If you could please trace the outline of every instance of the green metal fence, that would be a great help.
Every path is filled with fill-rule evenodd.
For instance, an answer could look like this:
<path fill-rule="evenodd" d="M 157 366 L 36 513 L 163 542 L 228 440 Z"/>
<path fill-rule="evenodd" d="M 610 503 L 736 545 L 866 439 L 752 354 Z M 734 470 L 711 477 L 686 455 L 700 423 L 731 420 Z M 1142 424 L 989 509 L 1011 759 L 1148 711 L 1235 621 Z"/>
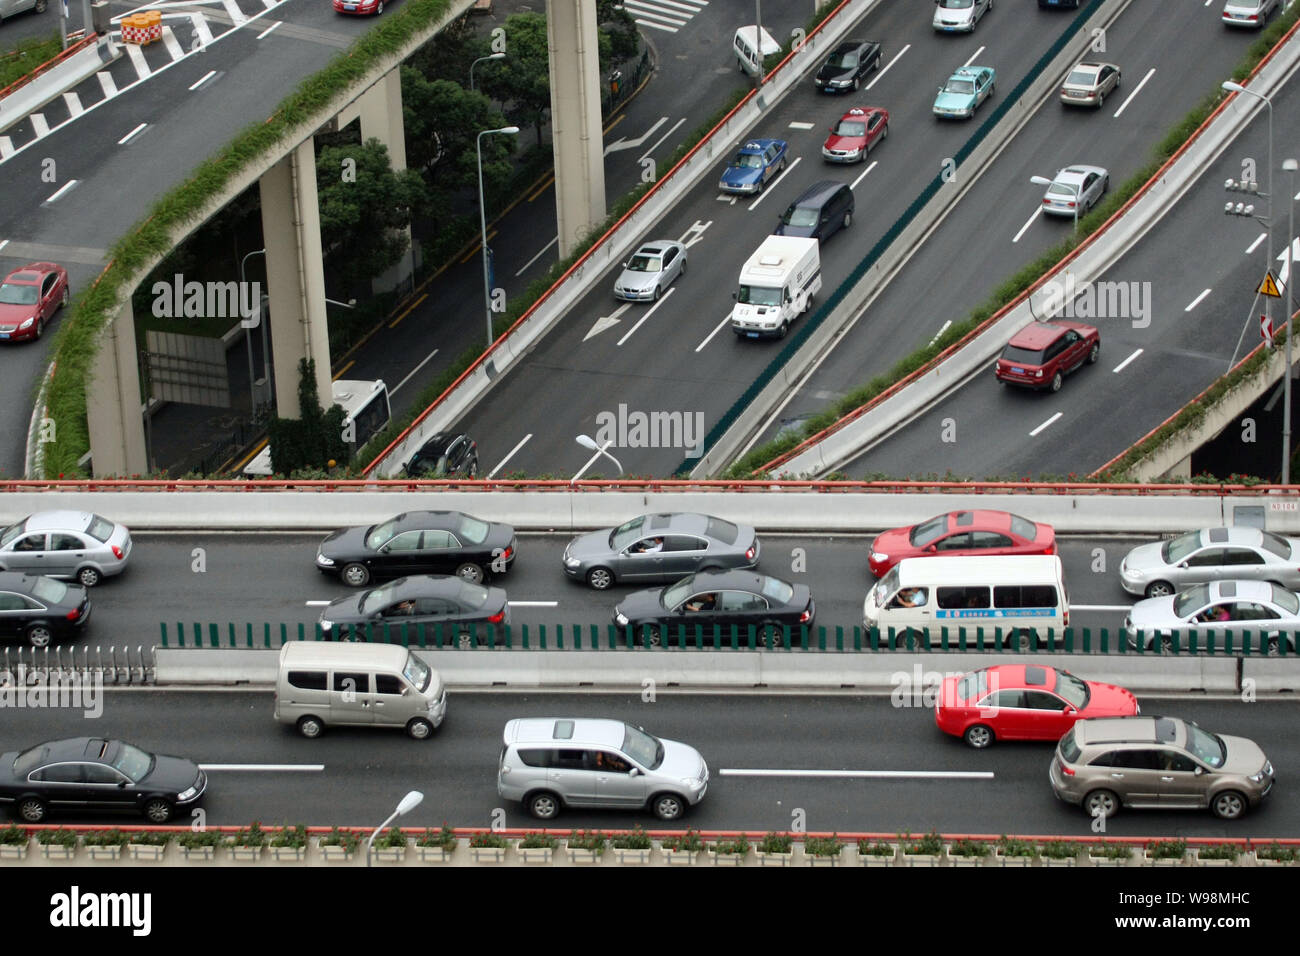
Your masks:
<path fill-rule="evenodd" d="M 429 649 L 606 650 L 624 649 L 755 650 L 781 651 L 987 653 L 1058 653 L 1196 656 L 1295 656 L 1297 634 L 1244 629 L 1214 633 L 1194 630 L 1159 634 L 1103 628 L 1067 628 L 1035 637 L 1023 631 L 997 628 L 886 629 L 856 627 L 760 627 L 680 626 L 652 632 L 607 624 L 467 626 L 412 624 L 346 627 L 337 635 L 325 633 L 319 624 L 256 623 L 160 623 L 162 648 L 274 649 L 291 640 L 333 640 L 390 643 Z"/>

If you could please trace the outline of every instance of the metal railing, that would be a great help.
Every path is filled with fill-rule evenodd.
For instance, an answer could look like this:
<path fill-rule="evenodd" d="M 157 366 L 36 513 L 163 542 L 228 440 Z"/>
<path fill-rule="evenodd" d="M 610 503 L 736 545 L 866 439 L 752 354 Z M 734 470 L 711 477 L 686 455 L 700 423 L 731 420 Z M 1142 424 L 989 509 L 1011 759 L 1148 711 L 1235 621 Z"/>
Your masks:
<path fill-rule="evenodd" d="M 96 681 L 109 685 L 126 686 L 151 684 L 156 676 L 150 648 L 142 645 L 81 646 L 14 647 L 6 646 L 0 659 L 0 687 L 38 686 L 70 681 Z"/>

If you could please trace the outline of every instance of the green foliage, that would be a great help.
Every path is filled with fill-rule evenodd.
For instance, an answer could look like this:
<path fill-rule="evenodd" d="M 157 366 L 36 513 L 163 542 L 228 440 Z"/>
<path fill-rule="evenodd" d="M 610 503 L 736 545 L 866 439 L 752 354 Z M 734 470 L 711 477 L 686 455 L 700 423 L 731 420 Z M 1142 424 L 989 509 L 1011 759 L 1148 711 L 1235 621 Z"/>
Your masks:
<path fill-rule="evenodd" d="M 106 830 L 92 831 L 85 834 L 82 840 L 86 846 L 125 846 L 131 839 L 127 834 L 116 828 Z"/>
<path fill-rule="evenodd" d="M 966 839 L 959 839 L 950 844 L 948 850 L 950 856 L 976 857 L 981 858 L 988 857 L 992 851 L 992 846 L 985 842 Z"/>
<path fill-rule="evenodd" d="M 407 838 L 400 828 L 396 827 L 391 827 L 376 837 L 373 843 L 373 847 L 377 849 L 403 848 L 407 846 Z"/>
<path fill-rule="evenodd" d="M 29 833 L 24 829 L 11 822 L 10 824 L 0 829 L 0 845 L 6 845 L 19 846 L 26 845 L 29 839 Z"/>
<path fill-rule="evenodd" d="M 275 417 L 269 422 L 268 429 L 273 472 L 278 475 L 291 475 L 304 469 L 314 468 L 325 469 L 330 461 L 346 462 L 350 454 L 343 437 L 344 413 L 342 407 L 334 403 L 327 412 L 321 408 L 316 384 L 314 360 L 304 359 L 299 362 L 300 380 L 298 394 L 301 417 L 296 419 Z"/>
<path fill-rule="evenodd" d="M 1067 859 L 1077 857 L 1079 848 L 1077 844 L 1069 841 L 1057 840 L 1051 840 L 1038 845 L 1038 856 L 1049 859 Z"/>
<path fill-rule="evenodd" d="M 904 854 L 911 855 L 921 854 L 930 855 L 938 855 L 942 853 L 943 841 L 936 831 L 932 830 L 924 836 L 912 839 L 910 832 L 900 835 L 900 841 Z"/>
<path fill-rule="evenodd" d="M 810 856 L 823 857 L 829 857 L 838 856 L 846 844 L 833 834 L 829 837 L 811 837 L 805 840 L 804 845 L 805 853 Z"/>
<path fill-rule="evenodd" d="M 410 65 L 401 67 L 403 111 L 408 167 L 434 174 L 429 178 L 443 190 L 467 189 L 477 190 L 477 148 L 479 131 L 505 127 L 505 119 L 484 93 L 467 89 L 459 83 L 448 79 L 428 78 Z M 482 136 L 484 186 L 499 190 L 511 176 L 509 158 L 514 149 L 515 138 L 507 135 Z M 490 70 L 493 65 L 481 64 L 481 68 Z"/>
<path fill-rule="evenodd" d="M 19 41 L 0 55 L 0 89 L 6 88 L 24 77 L 42 65 L 60 54 L 62 50 L 62 43 L 59 33 L 28 37 Z"/>
<path fill-rule="evenodd" d="M 704 849 L 704 842 L 698 830 L 688 829 L 685 833 L 663 840 L 661 846 L 666 850 L 685 852 L 698 852 Z"/>
<path fill-rule="evenodd" d="M 579 849 L 594 851 L 603 854 L 608 843 L 608 837 L 600 831 L 579 830 L 571 832 L 566 841 L 568 848 Z"/>
<path fill-rule="evenodd" d="M 187 849 L 195 849 L 205 847 L 214 847 L 222 842 L 221 832 L 205 830 L 196 831 L 192 830 L 181 834 L 177 838 L 177 842 L 180 847 Z"/>
<path fill-rule="evenodd" d="M 722 839 L 713 844 L 709 845 L 709 849 L 718 854 L 729 854 L 742 855 L 747 854 L 750 848 L 750 841 L 742 834 L 729 838 Z"/>
<path fill-rule="evenodd" d="M 1128 844 L 1118 843 L 1113 843 L 1103 840 L 1098 843 L 1089 845 L 1086 850 L 1091 857 L 1110 859 L 1129 859 L 1132 854 L 1132 848 Z"/>
<path fill-rule="evenodd" d="M 1297 856 L 1295 848 L 1281 845 L 1276 840 L 1265 846 L 1255 848 L 1256 858 L 1273 860 L 1281 862 L 1293 862 Z"/>
<path fill-rule="evenodd" d="M 353 830 L 341 830 L 338 826 L 334 826 L 328 834 L 320 838 L 320 846 L 339 846 L 344 848 L 346 852 L 350 854 L 356 851 L 360 841 L 359 837 Z"/>
<path fill-rule="evenodd" d="M 758 844 L 758 851 L 765 853 L 773 853 L 788 854 L 793 852 L 793 837 L 787 834 L 782 834 L 775 832 L 767 832 Z"/>
<path fill-rule="evenodd" d="M 300 824 L 292 827 L 285 825 L 278 830 L 275 836 L 270 839 L 270 846 L 300 849 L 307 845 L 307 831 L 304 825 Z"/>
<path fill-rule="evenodd" d="M 1035 846 L 1030 842 L 1002 835 L 998 841 L 997 847 L 1002 856 L 1018 856 L 1031 857 L 1035 856 Z"/>
<path fill-rule="evenodd" d="M 1147 844 L 1146 849 L 1147 853 L 1151 858 L 1160 859 L 1180 859 L 1186 855 L 1187 845 L 1186 840 L 1157 840 Z"/>
<path fill-rule="evenodd" d="M 892 844 L 884 842 L 874 842 L 864 839 L 857 842 L 858 855 L 885 857 L 893 857 L 896 853 L 896 847 Z"/>
<path fill-rule="evenodd" d="M 241 828 L 237 833 L 226 840 L 226 846 L 231 847 L 259 848 L 267 845 L 268 837 L 264 830 L 260 827 L 260 823 L 255 821 L 247 828 Z"/>
<path fill-rule="evenodd" d="M 61 827 L 50 830 L 42 830 L 37 835 L 37 842 L 41 845 L 53 845 L 71 848 L 77 846 L 78 836 L 76 831 Z"/>
<path fill-rule="evenodd" d="M 611 842 L 613 846 L 618 849 L 646 850 L 652 848 L 652 841 L 648 834 L 637 824 L 632 831 L 614 836 Z"/>
<path fill-rule="evenodd" d="M 426 829 L 417 842 L 417 846 L 438 847 L 449 850 L 456 846 L 457 840 L 452 828 L 445 822 L 439 830 Z"/>
<path fill-rule="evenodd" d="M 1197 854 L 1200 859 L 1220 859 L 1235 860 L 1240 854 L 1240 850 L 1236 845 L 1229 843 L 1203 845 L 1197 848 Z"/>
<path fill-rule="evenodd" d="M 483 831 L 472 835 L 469 842 L 470 848 L 504 848 L 507 844 L 505 838 L 496 833 L 489 831 Z"/>
<path fill-rule="evenodd" d="M 130 834 L 128 840 L 129 844 L 149 846 L 167 846 L 174 838 L 172 833 L 161 831 L 137 831 Z"/>
<path fill-rule="evenodd" d="M 544 848 L 554 850 L 558 845 L 558 839 L 552 835 L 547 833 L 536 831 L 525 833 L 518 845 L 520 849 L 539 849 Z"/>

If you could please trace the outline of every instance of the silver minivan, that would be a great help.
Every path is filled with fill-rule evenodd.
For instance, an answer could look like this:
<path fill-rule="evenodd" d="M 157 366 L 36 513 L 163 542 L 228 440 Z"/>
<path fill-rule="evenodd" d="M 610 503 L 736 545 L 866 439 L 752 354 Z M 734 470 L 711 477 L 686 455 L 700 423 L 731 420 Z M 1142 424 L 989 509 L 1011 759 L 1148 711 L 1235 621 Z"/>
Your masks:
<path fill-rule="evenodd" d="M 402 645 L 290 641 L 281 650 L 276 687 L 274 715 L 279 722 L 295 724 L 303 737 L 318 738 L 327 725 L 403 727 L 413 739 L 426 739 L 445 720 L 447 705 L 445 686 L 439 673 Z"/>
<path fill-rule="evenodd" d="M 659 820 L 674 821 L 706 795 L 709 774 L 706 762 L 694 747 L 657 737 L 619 720 L 590 718 L 523 718 L 510 720 L 505 726 L 499 764 L 497 790 L 502 798 L 521 802 L 534 817 L 543 820 L 553 819 L 564 806 L 638 809 L 648 807 Z"/>

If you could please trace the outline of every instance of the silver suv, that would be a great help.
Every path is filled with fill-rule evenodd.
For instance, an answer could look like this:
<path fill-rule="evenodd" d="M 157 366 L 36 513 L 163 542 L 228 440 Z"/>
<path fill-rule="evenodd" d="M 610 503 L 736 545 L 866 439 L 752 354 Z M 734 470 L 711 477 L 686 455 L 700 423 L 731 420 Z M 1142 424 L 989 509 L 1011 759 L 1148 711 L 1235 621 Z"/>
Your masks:
<path fill-rule="evenodd" d="M 709 777 L 707 765 L 696 749 L 675 741 L 659 739 L 641 729 L 617 720 L 585 718 L 512 718 L 505 726 L 498 775 L 497 794 L 506 799 L 522 802 L 534 818 L 552 820 L 563 807 L 620 807 L 637 810 L 647 806 L 659 820 L 675 820 L 704 797 Z"/>
<path fill-rule="evenodd" d="M 1080 720 L 1060 740 L 1048 774 L 1056 797 L 1070 804 L 1081 805 L 1089 815 L 1110 817 L 1122 807 L 1209 809 L 1221 819 L 1235 819 L 1264 799 L 1274 784 L 1274 770 L 1260 748 L 1250 739 L 1212 734 L 1194 723 L 1175 718 L 1139 716 Z"/>

